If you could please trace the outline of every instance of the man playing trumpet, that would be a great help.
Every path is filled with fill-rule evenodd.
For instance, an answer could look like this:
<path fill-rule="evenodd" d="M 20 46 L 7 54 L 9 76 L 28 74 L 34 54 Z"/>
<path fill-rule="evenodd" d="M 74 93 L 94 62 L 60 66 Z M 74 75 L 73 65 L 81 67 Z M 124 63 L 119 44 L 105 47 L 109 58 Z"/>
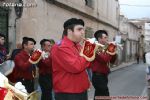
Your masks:
<path fill-rule="evenodd" d="M 116 46 L 112 44 L 108 44 L 108 33 L 104 30 L 99 30 L 95 32 L 94 36 L 98 42 L 99 43 L 103 45 L 105 45 L 106 48 L 102 47 L 101 49 L 97 50 L 96 57 L 94 61 L 92 63 L 92 70 L 93 74 L 92 79 L 92 83 L 95 89 L 95 91 L 94 100 L 96 99 L 96 96 L 109 96 L 109 90 L 107 84 L 108 86 L 108 75 L 110 71 L 109 67 L 109 63 L 116 58 L 113 58 L 116 56 L 114 47 Z"/>
<path fill-rule="evenodd" d="M 79 55 L 80 53 L 81 47 L 79 44 L 83 37 L 81 37 L 85 34 L 84 27 L 84 22 L 82 19 L 72 18 L 70 19 L 69 19 L 64 23 L 64 27 L 63 38 L 61 41 L 61 42 L 55 44 L 52 48 L 51 54 L 52 60 L 52 66 L 53 86 L 55 94 L 55 99 L 58 100 L 87 100 L 87 89 L 89 88 L 90 84 L 87 73 L 86 74 L 86 69 L 90 63 L 86 58 Z"/>
<path fill-rule="evenodd" d="M 34 87 L 34 80 L 36 68 L 35 64 L 38 63 L 41 57 L 41 51 L 35 50 L 34 52 L 34 47 L 36 43 L 36 41 L 32 38 L 27 37 L 23 37 L 22 46 L 22 50 L 15 56 L 14 63 L 15 61 L 15 66 L 12 73 L 9 76 L 10 81 L 14 83 L 19 82 L 21 82 L 25 87 L 28 93 L 30 93 L 34 91 L 35 90 Z"/>

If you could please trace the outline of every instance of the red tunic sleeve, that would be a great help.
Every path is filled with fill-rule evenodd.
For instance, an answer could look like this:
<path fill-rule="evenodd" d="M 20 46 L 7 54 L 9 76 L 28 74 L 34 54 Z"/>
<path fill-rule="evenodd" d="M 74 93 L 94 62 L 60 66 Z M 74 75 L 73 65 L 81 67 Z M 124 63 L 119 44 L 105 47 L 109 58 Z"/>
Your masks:
<path fill-rule="evenodd" d="M 96 60 L 98 60 L 100 62 L 104 63 L 108 63 L 111 59 L 112 58 L 111 55 L 105 53 L 101 53 L 96 55 Z"/>
<path fill-rule="evenodd" d="M 86 59 L 76 54 L 73 54 L 75 53 L 71 51 L 74 50 L 70 47 L 58 47 L 57 53 L 55 53 L 55 57 L 60 60 L 59 63 L 62 68 L 71 73 L 78 73 L 83 71 L 88 67 L 90 63 L 87 61 L 86 60 Z"/>
<path fill-rule="evenodd" d="M 24 57 L 19 54 L 20 55 L 16 55 L 15 59 L 14 59 L 16 67 L 17 66 L 22 70 L 28 70 L 28 68 L 32 65 L 29 61 L 27 57 Z"/>

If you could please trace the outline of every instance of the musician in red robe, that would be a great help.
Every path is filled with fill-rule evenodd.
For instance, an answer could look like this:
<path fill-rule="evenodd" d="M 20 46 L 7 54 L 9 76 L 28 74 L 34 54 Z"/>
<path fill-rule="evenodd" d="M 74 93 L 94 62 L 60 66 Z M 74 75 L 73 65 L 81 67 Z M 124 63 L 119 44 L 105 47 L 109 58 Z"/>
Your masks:
<path fill-rule="evenodd" d="M 11 75 L 13 77 L 13 81 L 16 82 L 22 82 L 22 83 L 25 87 L 28 93 L 30 93 L 34 91 L 34 83 L 35 69 L 35 65 L 31 62 L 35 62 L 31 60 L 33 60 L 32 53 L 34 49 L 34 44 L 35 46 L 36 42 L 33 38 L 25 37 L 24 36 L 22 43 L 22 50 L 16 55 L 14 60 L 15 64 L 14 70 L 13 71 Z M 35 53 L 34 56 L 36 56 Z"/>
<path fill-rule="evenodd" d="M 91 65 L 93 74 L 92 79 L 92 83 L 95 89 L 95 91 L 94 100 L 95 100 L 95 97 L 98 96 L 109 96 L 108 83 L 108 74 L 110 73 L 109 64 L 112 61 L 110 60 L 114 60 L 116 55 L 111 55 L 106 52 L 102 50 L 103 51 L 97 51 L 96 57 L 94 61 L 93 61 Z M 104 30 L 99 30 L 97 31 L 96 31 L 94 35 L 96 39 L 99 43 L 104 45 L 108 45 L 108 33 Z"/>
<path fill-rule="evenodd" d="M 52 65 L 51 63 L 50 50 L 52 46 L 52 44 L 50 40 L 46 39 L 42 39 L 40 42 L 42 51 L 45 52 L 43 56 L 44 56 L 43 59 L 42 58 L 38 64 L 39 72 L 39 83 L 42 91 L 41 100 L 52 100 L 52 68 L 51 64 Z"/>
<path fill-rule="evenodd" d="M 64 24 L 64 26 L 63 39 L 54 45 L 52 48 L 51 54 L 52 58 L 52 71 L 53 86 L 55 94 L 55 99 L 58 100 L 87 100 L 87 89 L 89 88 L 90 84 L 86 70 L 88 67 L 90 63 L 85 58 L 80 56 L 80 51 L 81 47 L 79 43 L 82 39 L 85 33 L 84 28 L 84 23 L 82 19 L 70 18 L 72 19 L 68 19 Z"/>

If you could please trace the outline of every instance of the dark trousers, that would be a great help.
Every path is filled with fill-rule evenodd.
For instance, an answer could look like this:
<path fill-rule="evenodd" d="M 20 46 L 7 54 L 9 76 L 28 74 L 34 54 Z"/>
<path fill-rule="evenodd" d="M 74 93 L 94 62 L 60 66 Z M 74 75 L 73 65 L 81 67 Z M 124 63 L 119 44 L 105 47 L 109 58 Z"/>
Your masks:
<path fill-rule="evenodd" d="M 34 80 L 28 80 L 22 79 L 18 79 L 17 81 L 22 83 L 25 87 L 28 93 L 32 93 L 35 89 L 34 88 Z"/>
<path fill-rule="evenodd" d="M 41 100 L 52 100 L 52 78 L 50 77 L 53 77 L 49 74 L 45 74 L 47 75 L 39 75 L 39 82 L 42 92 Z"/>
<path fill-rule="evenodd" d="M 55 100 L 88 100 L 87 94 L 87 90 L 86 92 L 80 93 L 55 93 Z"/>
<path fill-rule="evenodd" d="M 107 84 L 108 86 L 108 76 L 103 74 L 95 73 L 93 73 L 92 79 L 92 83 L 95 89 L 94 99 L 96 95 L 97 96 L 109 96 L 109 92 L 108 88 Z"/>

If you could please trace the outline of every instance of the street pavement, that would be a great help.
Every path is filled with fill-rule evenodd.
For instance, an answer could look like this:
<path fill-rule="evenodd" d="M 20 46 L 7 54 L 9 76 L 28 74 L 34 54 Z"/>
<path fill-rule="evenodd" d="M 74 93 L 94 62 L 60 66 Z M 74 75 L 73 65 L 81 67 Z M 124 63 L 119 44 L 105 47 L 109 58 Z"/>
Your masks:
<path fill-rule="evenodd" d="M 109 82 L 108 87 L 109 85 L 110 96 L 115 96 L 113 97 L 122 96 L 138 96 L 142 97 L 142 96 L 146 97 L 147 93 L 146 80 L 146 70 L 145 72 L 146 68 L 146 64 L 145 64 L 141 62 L 140 64 L 136 64 L 135 62 L 130 62 L 128 63 L 124 63 L 120 65 L 113 68 L 111 68 L 111 73 L 109 75 Z M 91 88 L 88 91 L 88 100 L 93 100 L 94 94 L 94 89 L 91 84 Z M 148 100 L 146 99 L 112 99 L 115 100 Z M 40 88 L 37 90 L 41 91 Z"/>
<path fill-rule="evenodd" d="M 130 62 L 132 63 L 125 63 L 119 66 L 116 66 L 119 68 L 115 68 L 111 69 L 112 71 L 110 75 L 109 76 L 109 83 L 108 87 L 109 85 L 110 96 L 117 96 L 115 97 L 120 96 L 146 96 L 147 93 L 146 88 L 146 71 L 145 73 L 146 68 L 146 64 L 145 64 L 141 62 L 140 64 L 136 64 L 135 62 Z M 88 94 L 89 100 L 93 100 L 94 90 L 94 89 L 92 86 L 88 92 Z M 146 99 L 140 99 L 143 100 L 148 100 Z M 139 98 L 138 100 L 140 100 Z"/>

